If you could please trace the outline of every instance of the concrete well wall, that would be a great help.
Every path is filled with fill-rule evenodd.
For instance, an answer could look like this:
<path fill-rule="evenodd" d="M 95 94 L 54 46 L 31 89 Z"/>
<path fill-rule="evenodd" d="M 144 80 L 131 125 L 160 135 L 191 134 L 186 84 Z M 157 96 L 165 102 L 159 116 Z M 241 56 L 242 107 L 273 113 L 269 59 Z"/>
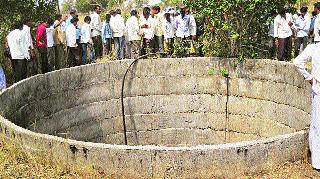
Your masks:
<path fill-rule="evenodd" d="M 122 77 L 132 60 L 118 61 L 91 65 L 62 70 L 43 75 L 39 75 L 23 81 L 13 86 L 0 95 L 0 108 L 2 116 L 0 120 L 2 131 L 26 148 L 36 151 L 49 151 L 50 158 L 64 161 L 70 164 L 86 164 L 107 170 L 111 174 L 130 177 L 189 177 L 236 176 L 263 170 L 268 167 L 287 161 L 301 159 L 304 155 L 307 148 L 307 137 L 304 129 L 309 125 L 311 108 L 310 88 L 291 64 L 267 60 L 247 60 L 239 65 L 232 59 L 208 58 L 189 58 L 185 59 L 164 59 L 142 60 L 135 65 L 127 78 L 125 85 L 125 111 L 129 146 L 123 146 L 124 142 L 120 98 Z M 228 71 L 230 75 L 229 82 L 221 75 L 220 70 Z M 208 70 L 215 72 L 212 76 L 208 74 Z"/>

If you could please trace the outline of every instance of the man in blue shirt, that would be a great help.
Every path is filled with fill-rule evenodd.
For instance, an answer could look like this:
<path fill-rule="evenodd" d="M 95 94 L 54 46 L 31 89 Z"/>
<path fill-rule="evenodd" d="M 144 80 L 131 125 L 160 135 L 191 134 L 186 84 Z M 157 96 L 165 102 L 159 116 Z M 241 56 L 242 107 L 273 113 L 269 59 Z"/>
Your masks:
<path fill-rule="evenodd" d="M 298 56 L 300 51 L 301 48 L 302 50 L 302 51 L 306 48 L 308 40 L 308 35 L 310 28 L 311 20 L 309 16 L 307 14 L 308 8 L 306 7 L 302 7 L 300 10 L 301 13 L 297 19 L 295 24 L 297 32 L 297 36 L 295 50 L 295 56 Z M 302 44 L 302 49 L 301 47 Z"/>

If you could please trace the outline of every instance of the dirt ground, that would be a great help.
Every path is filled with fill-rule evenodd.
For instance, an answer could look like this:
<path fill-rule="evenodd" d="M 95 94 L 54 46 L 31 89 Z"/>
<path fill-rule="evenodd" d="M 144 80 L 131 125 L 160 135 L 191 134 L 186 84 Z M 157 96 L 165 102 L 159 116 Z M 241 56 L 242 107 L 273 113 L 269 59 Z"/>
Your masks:
<path fill-rule="evenodd" d="M 265 179 L 272 178 L 294 178 L 298 179 L 305 178 L 320 178 L 320 172 L 315 171 L 309 163 L 308 161 L 298 161 L 294 163 L 286 163 L 281 166 L 270 169 L 270 171 L 256 175 L 248 177 L 249 178 L 267 178 Z"/>

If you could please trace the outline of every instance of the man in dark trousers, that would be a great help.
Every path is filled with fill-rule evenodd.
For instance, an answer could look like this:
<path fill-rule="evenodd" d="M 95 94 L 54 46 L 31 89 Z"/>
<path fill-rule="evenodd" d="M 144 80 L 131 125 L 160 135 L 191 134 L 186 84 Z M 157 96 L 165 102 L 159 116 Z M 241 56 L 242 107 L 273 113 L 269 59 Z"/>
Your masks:
<path fill-rule="evenodd" d="M 23 27 L 23 23 L 22 22 L 18 22 L 14 24 L 13 29 L 8 35 L 7 38 L 7 46 L 9 47 L 11 56 L 12 64 L 13 68 L 14 82 L 17 82 L 26 78 L 27 78 L 27 60 L 30 60 L 29 49 L 27 45 L 25 35 L 23 31 L 22 32 Z"/>
<path fill-rule="evenodd" d="M 38 50 L 40 54 L 41 64 L 41 71 L 43 74 L 48 72 L 48 66 L 47 49 L 47 43 L 46 28 L 48 27 L 47 20 L 46 18 L 37 28 L 36 35 L 36 45 Z"/>

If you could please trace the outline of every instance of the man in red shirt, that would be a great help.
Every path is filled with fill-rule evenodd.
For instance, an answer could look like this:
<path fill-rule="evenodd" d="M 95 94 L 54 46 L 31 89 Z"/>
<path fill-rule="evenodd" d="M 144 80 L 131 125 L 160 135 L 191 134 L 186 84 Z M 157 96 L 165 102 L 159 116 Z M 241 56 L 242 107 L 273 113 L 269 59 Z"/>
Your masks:
<path fill-rule="evenodd" d="M 48 27 L 47 20 L 45 20 L 37 27 L 36 36 L 36 45 L 38 50 L 40 54 L 41 62 L 41 69 L 42 73 L 47 73 L 48 71 L 48 67 L 47 50 L 47 45 L 46 28 Z"/>

